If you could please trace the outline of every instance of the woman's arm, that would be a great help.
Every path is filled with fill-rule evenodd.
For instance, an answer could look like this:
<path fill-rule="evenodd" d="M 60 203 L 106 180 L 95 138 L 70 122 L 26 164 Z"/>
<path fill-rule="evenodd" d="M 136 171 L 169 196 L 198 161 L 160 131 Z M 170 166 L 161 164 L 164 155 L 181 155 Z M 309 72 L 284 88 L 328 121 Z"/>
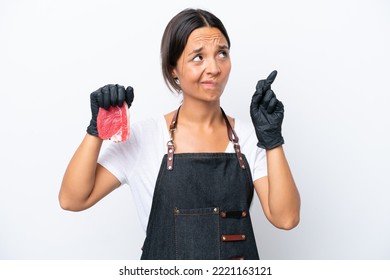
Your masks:
<path fill-rule="evenodd" d="M 276 97 L 271 87 L 277 75 L 277 71 L 272 71 L 270 75 L 265 79 L 258 81 L 255 92 L 252 98 L 250 109 L 251 117 L 255 130 L 258 141 L 257 146 L 266 150 L 268 173 L 266 177 L 256 180 L 254 184 L 263 208 L 265 214 L 272 224 L 279 228 L 286 229 L 290 229 L 294 227 L 299 223 L 300 209 L 300 198 L 286 158 L 283 149 L 284 140 L 282 134 L 282 124 L 284 116 L 284 105 Z"/>
<path fill-rule="evenodd" d="M 59 195 L 59 199 L 61 207 L 66 210 L 79 211 L 89 208 L 120 185 L 119 180 L 107 170 L 96 162 L 102 145 L 102 140 L 98 137 L 87 134 L 86 135 L 82 142 L 76 151 L 69 164 L 64 175 Z"/>
<path fill-rule="evenodd" d="M 300 219 L 300 197 L 283 150 L 282 146 L 272 149 L 266 151 L 267 157 L 268 176 L 259 179 L 254 182 L 254 185 L 262 206 L 264 212 L 268 220 L 275 226 L 279 228 L 288 230 L 297 226 Z"/>
<path fill-rule="evenodd" d="M 134 98 L 133 88 L 129 86 L 125 89 L 123 86 L 109 84 L 91 93 L 90 97 L 90 101 L 92 117 L 89 125 L 87 129 L 87 133 L 71 160 L 64 175 L 59 195 L 60 206 L 64 209 L 74 211 L 80 211 L 89 208 L 121 184 L 116 177 L 103 167 L 97 163 L 103 140 L 99 138 L 97 126 L 97 119 L 99 108 L 103 108 L 107 110 L 112 106 L 126 106 L 130 107 Z"/>

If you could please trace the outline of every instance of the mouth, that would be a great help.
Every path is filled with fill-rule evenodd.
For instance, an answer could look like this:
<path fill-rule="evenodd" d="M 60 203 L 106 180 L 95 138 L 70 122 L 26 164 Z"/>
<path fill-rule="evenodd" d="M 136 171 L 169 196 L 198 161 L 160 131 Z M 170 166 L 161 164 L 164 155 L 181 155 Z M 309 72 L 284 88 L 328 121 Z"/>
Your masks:
<path fill-rule="evenodd" d="M 203 84 L 215 84 L 216 83 L 215 80 L 204 80 L 200 82 Z"/>
<path fill-rule="evenodd" d="M 215 88 L 217 84 L 216 81 L 212 80 L 204 80 L 206 81 L 202 81 L 201 84 L 202 85 L 207 88 Z"/>

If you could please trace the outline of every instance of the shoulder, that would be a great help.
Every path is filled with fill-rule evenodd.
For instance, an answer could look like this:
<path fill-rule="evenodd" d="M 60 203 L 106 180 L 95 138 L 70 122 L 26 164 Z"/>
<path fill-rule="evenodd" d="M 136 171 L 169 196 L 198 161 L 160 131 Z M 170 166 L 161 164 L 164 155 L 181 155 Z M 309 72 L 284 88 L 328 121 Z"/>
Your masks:
<path fill-rule="evenodd" d="M 125 156 L 129 156 L 133 157 L 135 154 L 139 154 L 143 148 L 143 147 L 147 146 L 158 139 L 163 137 L 162 133 L 161 124 L 162 115 L 160 118 L 156 117 L 137 121 L 130 123 L 130 133 L 128 141 L 118 142 L 107 141 L 105 145 L 107 148 L 105 153 L 112 152 L 116 152 L 117 155 Z M 161 136 L 158 135 L 161 134 Z"/>
<path fill-rule="evenodd" d="M 131 130 L 130 141 L 136 141 L 140 139 L 138 138 L 150 137 L 159 135 L 160 137 L 164 137 L 166 130 L 165 120 L 164 116 L 160 115 L 162 116 L 158 116 L 151 118 L 138 121 L 131 124 Z"/>
<path fill-rule="evenodd" d="M 164 117 L 161 115 L 162 116 L 158 116 L 150 118 L 137 121 L 131 124 L 131 129 L 137 131 L 147 131 L 157 129 L 161 127 L 162 126 Z"/>
<path fill-rule="evenodd" d="M 159 115 L 152 118 L 141 120 L 133 123 L 131 126 L 130 138 L 127 145 L 129 149 L 138 150 L 135 152 L 144 156 L 147 155 L 157 154 L 160 156 L 161 152 L 165 152 L 165 145 L 169 139 L 169 133 L 167 129 L 165 119 L 163 115 Z"/>
<path fill-rule="evenodd" d="M 245 155 L 248 161 L 252 173 L 252 177 L 254 181 L 267 175 L 267 160 L 265 150 L 257 146 L 257 142 L 258 142 L 252 122 L 248 121 L 236 120 L 235 127 L 236 132 L 239 138 L 239 142 L 242 151 Z"/>
<path fill-rule="evenodd" d="M 239 138 L 240 145 L 243 145 L 248 144 L 248 141 L 251 142 L 256 139 L 254 128 L 251 122 L 236 118 L 235 121 L 234 125 L 234 129 Z M 255 143 L 257 142 L 256 140 Z"/>

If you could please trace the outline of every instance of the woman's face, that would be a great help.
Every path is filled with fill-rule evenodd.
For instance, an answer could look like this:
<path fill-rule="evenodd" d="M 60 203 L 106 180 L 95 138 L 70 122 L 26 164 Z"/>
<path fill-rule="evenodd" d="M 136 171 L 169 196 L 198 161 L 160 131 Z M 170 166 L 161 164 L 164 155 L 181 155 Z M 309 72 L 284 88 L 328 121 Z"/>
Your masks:
<path fill-rule="evenodd" d="M 208 27 L 203 27 L 194 30 L 190 35 L 182 54 L 178 60 L 177 65 L 173 71 L 173 76 L 178 78 L 183 94 L 184 100 L 189 99 L 193 99 L 205 101 L 214 101 L 218 100 L 222 94 L 229 77 L 231 66 L 228 44 L 226 39 L 219 29 Z"/>

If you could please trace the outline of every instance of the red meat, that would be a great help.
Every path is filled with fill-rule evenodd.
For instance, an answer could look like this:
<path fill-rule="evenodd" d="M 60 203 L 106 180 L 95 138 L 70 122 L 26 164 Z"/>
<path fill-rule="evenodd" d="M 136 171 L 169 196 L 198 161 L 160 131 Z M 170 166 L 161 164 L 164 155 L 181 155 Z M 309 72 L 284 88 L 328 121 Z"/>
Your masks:
<path fill-rule="evenodd" d="M 129 116 L 128 107 L 125 102 L 121 107 L 117 106 L 111 106 L 107 111 L 103 108 L 99 108 L 97 119 L 97 126 L 98 134 L 101 139 L 105 140 L 109 139 L 115 142 L 119 142 L 126 141 L 129 137 L 130 132 L 129 125 Z"/>

